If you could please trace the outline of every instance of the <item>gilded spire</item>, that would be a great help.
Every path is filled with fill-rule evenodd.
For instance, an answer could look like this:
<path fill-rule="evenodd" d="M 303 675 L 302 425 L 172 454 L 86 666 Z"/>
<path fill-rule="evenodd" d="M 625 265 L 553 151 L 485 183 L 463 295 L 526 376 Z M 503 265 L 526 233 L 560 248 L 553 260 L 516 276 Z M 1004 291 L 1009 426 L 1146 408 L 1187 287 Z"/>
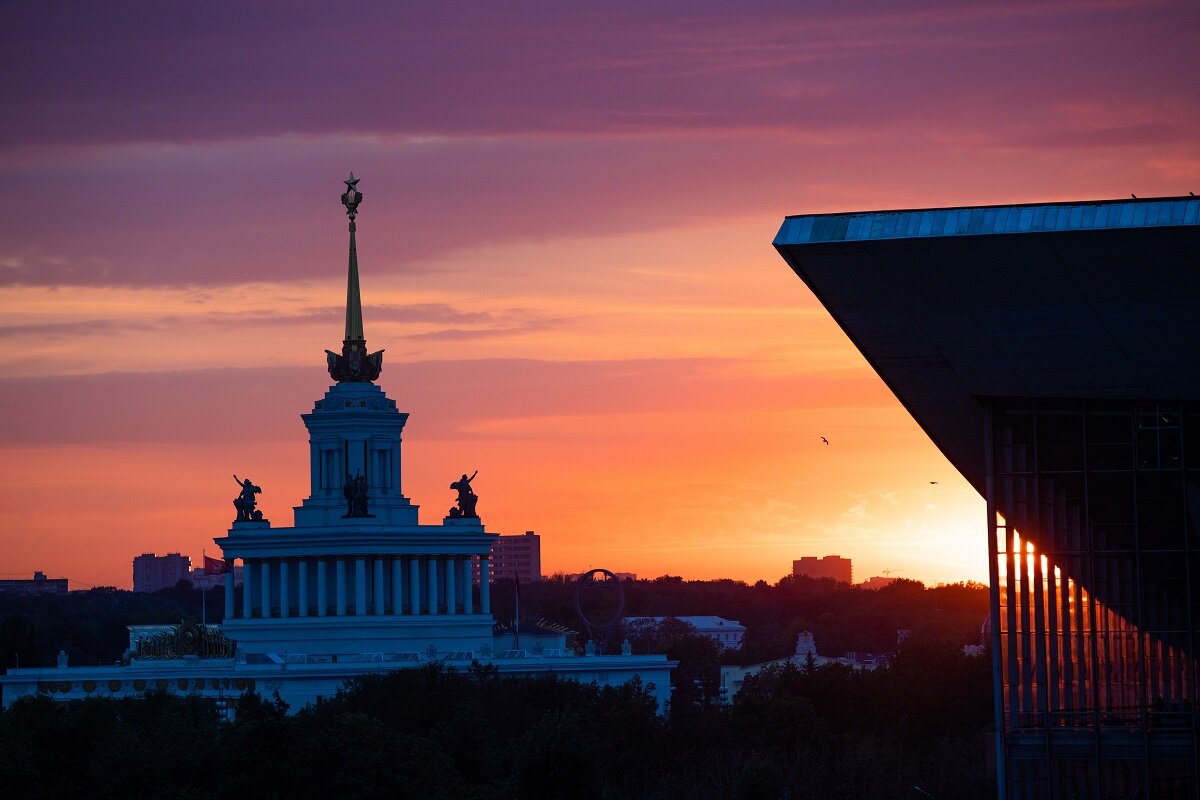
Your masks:
<path fill-rule="evenodd" d="M 349 178 L 344 181 L 347 189 L 340 197 L 349 218 L 349 252 L 345 335 L 341 354 L 326 350 L 329 371 L 332 377 L 339 382 L 352 382 L 373 381 L 378 378 L 381 370 L 383 350 L 367 355 L 365 336 L 363 326 L 356 244 L 356 214 L 363 197 L 356 187 L 359 181 L 351 171 Z"/>
<path fill-rule="evenodd" d="M 341 200 L 346 209 L 349 220 L 349 255 L 346 312 L 346 321 L 344 341 L 348 344 L 359 346 L 365 344 L 365 337 L 363 327 L 355 233 L 357 208 L 364 196 L 355 189 L 358 181 L 351 170 L 349 178 L 343 182 L 347 185 L 347 191 L 341 195 Z"/>

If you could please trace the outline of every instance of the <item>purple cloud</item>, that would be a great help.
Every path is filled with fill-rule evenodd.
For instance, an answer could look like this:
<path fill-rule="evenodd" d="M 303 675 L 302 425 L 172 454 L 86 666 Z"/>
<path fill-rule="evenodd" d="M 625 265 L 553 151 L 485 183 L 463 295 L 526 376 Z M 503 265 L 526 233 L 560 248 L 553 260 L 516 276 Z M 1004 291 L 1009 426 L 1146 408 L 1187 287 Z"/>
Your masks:
<path fill-rule="evenodd" d="M 207 285 L 328 278 L 344 263 L 344 234 L 335 181 L 351 166 L 364 177 L 360 251 L 368 272 L 415 275 L 447 255 L 508 243 L 683 228 L 730 217 L 762 216 L 765 239 L 782 212 L 833 209 L 833 186 L 857 196 L 887 188 L 961 204 L 1056 191 L 1067 197 L 1091 187 L 1065 183 L 1037 158 L 1060 159 L 1062 148 L 1162 147 L 1178 164 L 1196 161 L 1194 83 L 1200 60 L 1190 33 L 1200 27 L 1200 6 L 1190 2 L 914 3 L 899 7 L 883 0 L 867 7 L 830 3 L 695 4 L 686 9 L 629 2 L 590 8 L 557 4 L 448 4 L 402 9 L 389 4 L 331 5 L 80 3 L 67 14 L 50 4 L 8 4 L 0 13 L 0 180 L 14 189 L 0 196 L 0 285 Z M 1148 115 L 1094 131 L 1060 110 L 1066 101 Z M 977 197 L 945 187 L 977 186 Z M 1023 150 L 1022 165 L 1012 165 L 1012 148 Z M 1067 176 L 1092 172 L 1075 164 Z"/>
<path fill-rule="evenodd" d="M 487 359 L 386 364 L 382 386 L 404 411 L 410 412 L 425 438 L 458 439 L 472 423 L 487 420 L 558 416 L 713 411 L 735 413 L 889 400 L 873 376 L 835 377 L 807 376 L 752 376 L 741 362 L 718 359 L 656 359 L 558 362 L 517 359 Z M 307 412 L 329 386 L 318 366 L 211 369 L 153 373 L 129 373 L 0 379 L 0 391 L 11 413 L 0 418 L 0 446 L 100 443 L 163 443 L 292 441 L 302 434 L 298 414 Z"/>
<path fill-rule="evenodd" d="M 0 104 L 5 112 L 6 148 L 53 143 L 190 142 L 277 135 L 604 135 L 658 133 L 671 130 L 830 129 L 986 107 L 1000 93 L 1018 89 L 1032 99 L 1054 90 L 1055 79 L 1096 68 L 1114 79 L 1109 88 L 1116 95 L 1140 85 L 1122 71 L 1145 66 L 1146 47 L 1157 59 L 1189 53 L 1198 15 L 1194 3 L 1120 3 L 923 3 L 870 5 L 765 3 L 677 7 L 618 2 L 589 8 L 553 3 L 445 3 L 416 7 L 368 2 L 349 9 L 327 4 L 111 4 L 78 3 L 67 15 L 52 4 L 9 4 L 2 19 Z M 1191 75 L 1159 70 L 1155 89 L 1188 96 Z"/>

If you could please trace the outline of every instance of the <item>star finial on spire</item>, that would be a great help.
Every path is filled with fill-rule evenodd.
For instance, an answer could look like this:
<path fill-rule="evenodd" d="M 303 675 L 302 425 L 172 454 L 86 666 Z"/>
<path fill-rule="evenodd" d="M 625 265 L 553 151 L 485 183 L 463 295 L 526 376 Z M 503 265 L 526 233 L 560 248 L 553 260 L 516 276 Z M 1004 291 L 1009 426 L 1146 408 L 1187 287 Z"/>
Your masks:
<path fill-rule="evenodd" d="M 351 171 L 349 178 L 343 181 L 347 188 L 341 199 L 349 219 L 349 248 L 345 337 L 341 354 L 326 350 L 328 366 L 331 376 L 340 383 L 370 381 L 377 379 L 381 370 L 383 350 L 368 355 L 363 327 L 359 282 L 357 251 L 355 238 L 357 209 L 364 196 L 355 187 L 359 181 Z"/>
<path fill-rule="evenodd" d="M 347 187 L 347 191 L 341 195 L 341 200 L 346 208 L 348 216 L 350 220 L 350 230 L 354 231 L 354 222 L 357 212 L 357 208 L 363 197 L 362 193 L 358 192 L 356 185 L 359 181 L 351 170 L 349 178 L 343 181 Z"/>

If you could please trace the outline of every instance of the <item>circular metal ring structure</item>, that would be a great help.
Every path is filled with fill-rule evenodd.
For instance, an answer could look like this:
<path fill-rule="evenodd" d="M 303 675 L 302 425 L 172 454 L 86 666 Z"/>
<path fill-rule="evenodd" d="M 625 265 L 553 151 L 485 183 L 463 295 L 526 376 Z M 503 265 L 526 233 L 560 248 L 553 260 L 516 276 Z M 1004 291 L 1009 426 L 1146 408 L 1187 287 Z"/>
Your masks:
<path fill-rule="evenodd" d="M 625 597 L 620 577 L 608 569 L 596 568 L 582 574 L 576 581 L 575 594 L 575 605 L 581 621 L 587 629 L 590 639 L 599 640 L 600 654 L 606 653 L 610 636 L 617 623 L 622 619 L 625 605 Z M 615 583 L 617 594 L 617 608 L 610 619 L 602 621 L 595 621 L 588 619 L 582 607 L 581 596 L 584 587 L 597 585 L 596 575 L 604 575 L 608 580 Z M 596 637 L 596 631 L 602 631 L 602 636 Z"/>

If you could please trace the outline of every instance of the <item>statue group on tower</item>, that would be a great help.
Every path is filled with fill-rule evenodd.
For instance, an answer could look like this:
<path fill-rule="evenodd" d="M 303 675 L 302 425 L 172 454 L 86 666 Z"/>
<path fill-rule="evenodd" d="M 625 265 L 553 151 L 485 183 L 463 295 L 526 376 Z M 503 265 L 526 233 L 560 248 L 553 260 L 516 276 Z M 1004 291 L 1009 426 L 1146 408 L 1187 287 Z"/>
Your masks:
<path fill-rule="evenodd" d="M 241 492 L 233 501 L 237 513 L 235 522 L 252 521 L 263 521 L 262 511 L 256 509 L 257 502 L 255 496 L 262 491 L 260 487 L 253 484 L 249 478 L 241 480 L 234 473 L 233 478 L 241 488 Z"/>
<path fill-rule="evenodd" d="M 347 501 L 347 512 L 343 518 L 372 517 L 368 512 L 368 499 L 369 485 L 366 477 L 360 471 L 356 476 L 352 476 L 347 473 L 343 491 L 345 497 Z"/>
<path fill-rule="evenodd" d="M 456 501 L 457 507 L 450 509 L 449 514 L 450 518 L 477 518 L 476 506 L 478 497 L 472 488 L 471 483 L 478 474 L 477 469 L 469 478 L 464 472 L 459 480 L 451 483 L 449 488 L 456 490 L 458 494 Z"/>

